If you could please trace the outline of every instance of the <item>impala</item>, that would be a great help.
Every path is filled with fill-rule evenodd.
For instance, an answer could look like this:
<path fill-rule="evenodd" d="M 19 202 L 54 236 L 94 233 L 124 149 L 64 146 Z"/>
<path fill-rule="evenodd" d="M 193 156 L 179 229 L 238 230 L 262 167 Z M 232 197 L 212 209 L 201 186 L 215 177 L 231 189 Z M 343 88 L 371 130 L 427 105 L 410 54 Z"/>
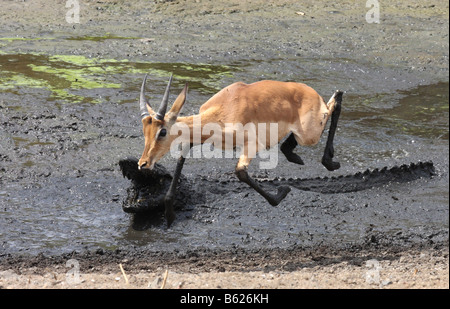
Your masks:
<path fill-rule="evenodd" d="M 138 169 L 152 169 L 155 163 L 169 151 L 175 139 L 180 139 L 182 128 L 189 128 L 189 133 L 181 142 L 188 145 L 187 150 L 193 146 L 207 142 L 214 142 L 214 146 L 226 150 L 240 147 L 241 151 L 235 171 L 237 178 L 257 191 L 273 206 L 278 205 L 290 191 L 289 186 L 280 186 L 276 194 L 268 193 L 254 180 L 247 174 L 247 169 L 252 159 L 251 148 L 256 146 L 256 152 L 271 147 L 274 139 L 278 143 L 287 136 L 280 149 L 289 162 L 304 165 L 302 158 L 292 151 L 298 145 L 313 145 L 317 144 L 331 116 L 331 123 L 322 162 L 329 171 L 337 170 L 341 164 L 332 160 L 334 154 L 333 141 L 340 113 L 343 91 L 336 90 L 327 104 L 314 89 L 302 83 L 273 81 L 267 80 L 248 84 L 237 82 L 221 90 L 200 107 L 200 114 L 179 118 L 180 111 L 185 103 L 188 89 L 187 83 L 167 113 L 167 109 L 172 77 L 170 78 L 158 111 L 153 110 L 145 96 L 146 75 L 142 83 L 140 94 L 140 109 L 145 140 L 144 151 L 138 163 Z M 169 227 L 175 218 L 173 207 L 176 188 L 188 151 L 185 150 L 180 155 L 169 190 L 165 197 L 165 217 Z M 235 130 L 229 133 L 230 127 L 224 124 L 277 124 L 278 131 L 268 138 L 258 130 L 257 134 L 248 134 Z M 197 129 L 195 123 L 200 123 L 202 127 L 212 123 L 218 124 L 223 131 L 222 135 L 231 134 L 233 138 L 221 138 L 221 144 L 213 140 L 209 130 L 200 130 L 200 136 L 197 140 L 192 133 Z M 245 138 L 237 138 L 238 134 Z"/>

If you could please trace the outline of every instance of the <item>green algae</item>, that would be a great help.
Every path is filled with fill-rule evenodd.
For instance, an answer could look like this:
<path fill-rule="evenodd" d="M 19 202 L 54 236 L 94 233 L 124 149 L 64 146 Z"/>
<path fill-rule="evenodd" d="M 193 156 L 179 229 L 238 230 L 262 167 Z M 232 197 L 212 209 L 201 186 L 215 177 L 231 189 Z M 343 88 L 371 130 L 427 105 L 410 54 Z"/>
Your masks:
<path fill-rule="evenodd" d="M 55 38 L 33 38 L 15 37 L 2 37 L 4 38 L 0 38 L 0 41 L 12 42 L 15 41 L 29 41 L 46 40 L 52 40 Z"/>
<path fill-rule="evenodd" d="M 121 82 L 139 74 L 149 74 L 152 79 L 163 79 L 173 73 L 176 83 L 182 83 L 189 82 L 190 88 L 207 93 L 214 93 L 221 88 L 221 80 L 226 77 L 232 77 L 234 72 L 238 70 L 238 67 L 221 65 L 179 63 L 133 62 L 126 59 L 106 59 L 76 55 L 50 55 L 33 53 L 33 54 L 0 54 L 0 90 L 7 91 L 17 91 L 17 89 L 40 88 L 50 91 L 49 100 L 57 100 L 66 103 L 101 103 L 105 98 L 94 97 L 92 91 L 87 94 L 87 90 L 100 89 L 119 89 L 127 87 Z"/>
<path fill-rule="evenodd" d="M 95 36 L 91 35 L 81 36 L 76 36 L 66 37 L 63 39 L 67 40 L 82 41 L 87 41 L 102 42 L 106 40 L 126 40 L 141 39 L 138 37 L 124 37 L 115 35 L 110 33 L 106 33 L 105 35 Z M 31 41 L 50 40 L 54 40 L 59 38 L 51 37 L 31 37 L 33 38 L 21 37 L 17 36 L 15 37 L 0 37 L 0 41 L 12 42 L 15 41 Z"/>
<path fill-rule="evenodd" d="M 127 37 L 117 36 L 113 34 L 109 33 L 104 34 L 106 35 L 100 36 L 89 36 L 91 35 L 81 36 L 71 37 L 67 38 L 67 40 L 84 41 L 89 41 L 102 42 L 106 40 L 120 40 L 137 39 L 141 39 L 138 37 Z"/>

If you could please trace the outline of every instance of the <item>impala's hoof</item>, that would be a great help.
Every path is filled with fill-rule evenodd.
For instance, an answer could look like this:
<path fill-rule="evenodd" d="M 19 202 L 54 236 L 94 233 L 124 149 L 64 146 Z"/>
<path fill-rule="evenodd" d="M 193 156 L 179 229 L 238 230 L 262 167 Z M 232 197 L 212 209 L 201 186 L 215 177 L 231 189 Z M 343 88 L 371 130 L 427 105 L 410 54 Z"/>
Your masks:
<path fill-rule="evenodd" d="M 281 186 L 278 188 L 278 192 L 277 196 L 280 200 L 280 202 L 284 199 L 291 190 L 292 189 L 288 186 Z"/>
<path fill-rule="evenodd" d="M 170 228 L 171 224 L 172 224 L 176 217 L 174 212 L 173 211 L 171 212 L 165 212 L 165 217 L 167 225 L 167 228 Z"/>
<path fill-rule="evenodd" d="M 277 206 L 287 195 L 291 190 L 292 189 L 288 186 L 279 186 L 278 189 L 277 195 L 270 200 L 269 199 L 269 203 L 273 206 Z"/>
<path fill-rule="evenodd" d="M 290 162 L 301 165 L 305 165 L 304 161 L 301 158 L 301 157 L 296 154 L 292 153 L 291 153 L 287 155 L 286 156 L 287 160 Z"/>
<path fill-rule="evenodd" d="M 174 207 L 173 209 L 174 200 L 172 196 L 166 196 L 165 199 L 165 218 L 167 223 L 167 227 L 170 228 L 171 225 L 175 219 L 176 215 L 175 217 Z"/>
<path fill-rule="evenodd" d="M 340 164 L 339 162 L 335 162 L 331 160 L 322 160 L 322 164 L 326 167 L 328 171 L 333 171 L 339 169 L 341 165 Z"/>

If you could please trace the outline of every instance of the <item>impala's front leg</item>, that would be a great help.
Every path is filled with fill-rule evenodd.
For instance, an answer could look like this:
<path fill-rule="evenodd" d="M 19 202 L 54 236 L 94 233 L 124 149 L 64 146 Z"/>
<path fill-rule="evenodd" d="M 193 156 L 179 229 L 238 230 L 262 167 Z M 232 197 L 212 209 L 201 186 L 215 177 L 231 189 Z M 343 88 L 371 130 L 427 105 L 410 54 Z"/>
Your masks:
<path fill-rule="evenodd" d="M 191 144 L 190 147 L 184 151 L 178 160 L 177 164 L 168 192 L 167 192 L 164 200 L 165 206 L 165 216 L 168 227 L 170 227 L 175 218 L 175 214 L 173 206 L 176 194 L 176 189 L 181 173 L 187 154 L 192 146 Z"/>
<path fill-rule="evenodd" d="M 165 204 L 165 216 L 168 228 L 171 225 L 175 218 L 175 214 L 173 206 L 175 198 L 176 190 L 177 185 L 181 174 L 181 171 L 183 167 L 185 161 L 185 157 L 181 156 L 178 160 L 175 172 L 174 173 L 173 178 L 168 191 L 166 195 L 164 200 Z"/>
<path fill-rule="evenodd" d="M 286 196 L 291 190 L 289 186 L 282 186 L 278 187 L 278 191 L 277 195 L 273 195 L 268 193 L 263 190 L 259 184 L 248 175 L 247 169 L 251 159 L 247 157 L 247 155 L 242 154 L 236 167 L 235 172 L 239 180 L 246 183 L 260 194 L 273 206 L 277 206 Z"/>

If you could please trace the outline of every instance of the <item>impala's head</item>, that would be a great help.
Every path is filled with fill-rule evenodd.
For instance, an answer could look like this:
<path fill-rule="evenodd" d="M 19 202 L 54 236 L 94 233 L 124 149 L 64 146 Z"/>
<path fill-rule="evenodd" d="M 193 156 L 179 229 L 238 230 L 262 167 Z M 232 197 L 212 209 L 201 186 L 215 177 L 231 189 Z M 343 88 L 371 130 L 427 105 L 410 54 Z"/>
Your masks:
<path fill-rule="evenodd" d="M 172 80 L 172 75 L 170 78 L 164 94 L 164 96 L 160 106 L 158 112 L 154 112 L 145 96 L 145 86 L 147 75 L 144 78 L 141 88 L 140 97 L 140 111 L 142 119 L 144 138 L 145 136 L 145 147 L 141 158 L 138 163 L 138 167 L 139 169 L 143 168 L 152 169 L 155 163 L 165 155 L 170 149 L 171 143 L 175 137 L 169 134 L 171 126 L 175 123 L 179 113 L 186 100 L 187 90 L 187 83 L 177 98 L 169 112 L 166 113 L 169 96 L 169 92 Z"/>

